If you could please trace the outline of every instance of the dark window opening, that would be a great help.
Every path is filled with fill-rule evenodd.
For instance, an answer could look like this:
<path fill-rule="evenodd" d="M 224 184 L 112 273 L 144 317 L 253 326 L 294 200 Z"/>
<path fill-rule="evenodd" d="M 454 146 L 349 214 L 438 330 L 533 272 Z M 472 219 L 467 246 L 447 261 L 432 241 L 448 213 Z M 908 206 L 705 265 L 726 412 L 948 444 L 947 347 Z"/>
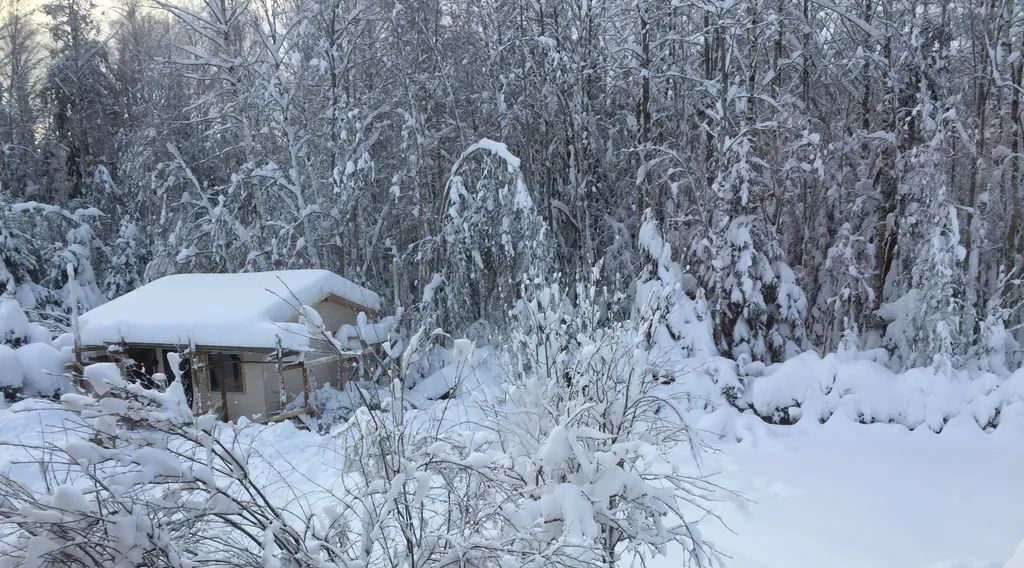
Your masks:
<path fill-rule="evenodd" d="M 240 356 L 235 354 L 210 354 L 208 364 L 210 380 L 210 391 L 215 392 L 222 392 L 222 388 L 228 392 L 244 392 L 244 385 L 242 369 L 242 362 Z"/>
<path fill-rule="evenodd" d="M 124 353 L 124 360 L 126 373 L 129 379 L 133 382 L 139 383 L 148 388 L 155 388 L 156 384 L 152 379 L 152 375 L 157 372 L 157 354 L 155 350 L 151 349 L 147 349 L 129 348 Z"/>

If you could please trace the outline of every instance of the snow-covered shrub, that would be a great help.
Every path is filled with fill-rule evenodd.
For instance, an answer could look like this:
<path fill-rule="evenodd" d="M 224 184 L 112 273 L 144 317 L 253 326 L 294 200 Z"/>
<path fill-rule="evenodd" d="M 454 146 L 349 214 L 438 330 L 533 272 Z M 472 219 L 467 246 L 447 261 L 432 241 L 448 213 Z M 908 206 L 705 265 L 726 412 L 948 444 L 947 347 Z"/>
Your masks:
<path fill-rule="evenodd" d="M 70 223 L 63 243 L 57 243 L 50 249 L 51 259 L 46 283 L 61 299 L 63 308 L 70 311 L 73 298 L 80 304 L 80 313 L 104 303 L 107 299 L 100 289 L 98 279 L 93 268 L 99 253 L 104 247 L 94 232 L 93 225 L 102 214 L 92 207 L 69 212 L 61 210 L 57 213 Z M 74 281 L 70 280 L 68 269 L 69 264 L 73 269 Z"/>
<path fill-rule="evenodd" d="M 648 261 L 635 286 L 635 299 L 631 312 L 635 314 L 660 307 L 666 310 L 664 317 L 650 330 L 654 341 L 661 344 L 666 356 L 672 355 L 701 362 L 719 355 L 713 336 L 713 323 L 703 290 L 696 283 L 694 277 L 685 273 L 680 265 L 674 260 L 672 247 L 666 242 L 651 212 L 647 211 L 639 232 L 638 245 Z"/>
<path fill-rule="evenodd" d="M 698 447 L 680 413 L 676 386 L 681 370 L 661 365 L 648 334 L 661 322 L 665 312 L 654 305 L 625 322 L 604 321 L 601 294 L 594 286 L 578 288 L 574 306 L 560 286 L 537 283 L 524 291 L 524 297 L 512 312 L 515 322 L 508 351 L 509 366 L 504 395 L 485 397 L 487 433 L 477 439 L 466 461 L 485 465 L 491 479 L 504 479 L 506 533 L 521 547 L 507 551 L 502 566 L 613 566 L 625 554 L 662 554 L 670 543 L 680 544 L 687 553 L 680 563 L 704 566 L 716 561 L 712 549 L 700 536 L 696 520 L 712 515 L 707 509 L 708 501 L 714 499 L 718 489 L 691 471 Z"/>
<path fill-rule="evenodd" d="M 0 297 L 0 345 L 6 345 L 15 349 L 29 342 L 31 331 L 30 324 L 21 307 L 17 301 L 10 297 Z"/>
<path fill-rule="evenodd" d="M 685 375 L 686 396 L 693 406 L 707 410 L 725 403 L 733 403 L 742 393 L 744 386 L 740 373 L 743 368 L 734 361 L 720 357 L 714 336 L 714 321 L 702 289 L 673 258 L 671 246 L 666 242 L 652 214 L 648 212 L 639 234 L 639 245 L 644 254 L 648 264 L 635 285 L 635 296 L 631 312 L 636 318 L 648 312 L 657 314 L 649 331 L 652 352 L 666 367 L 695 371 Z"/>
<path fill-rule="evenodd" d="M 1020 307 L 1019 301 L 1015 309 L 1012 302 L 1006 302 L 1006 297 L 1014 295 L 1022 286 L 1022 281 L 1019 277 L 1015 278 L 1004 276 L 999 279 L 995 292 L 987 303 L 985 312 L 978 323 L 978 342 L 969 350 L 964 368 L 1004 375 L 1009 374 L 1009 370 L 1019 368 L 1021 363 L 1021 356 L 1024 350 L 1008 328 L 1008 323 L 1014 316 L 1014 311 Z"/>
<path fill-rule="evenodd" d="M 347 494 L 349 515 L 336 524 L 337 537 L 352 543 L 369 566 L 388 566 L 439 565 L 447 561 L 486 566 L 490 546 L 494 545 L 487 532 L 487 525 L 480 521 L 481 510 L 491 509 L 495 494 L 479 483 L 469 483 L 475 471 L 448 457 L 437 448 L 443 447 L 439 424 L 430 413 L 406 412 L 401 382 L 396 380 L 391 385 L 391 396 L 382 398 L 380 408 L 361 406 L 339 435 L 342 441 L 341 454 L 346 474 L 342 477 L 340 490 Z"/>
<path fill-rule="evenodd" d="M 940 166 L 944 153 L 948 151 L 947 137 L 941 128 L 935 130 L 935 123 L 929 123 L 933 130 L 928 141 L 907 154 L 903 162 L 898 192 L 904 215 L 899 227 L 899 247 L 896 252 L 894 277 L 887 283 L 887 293 L 893 299 L 881 305 L 878 313 L 887 323 L 884 339 L 893 356 L 893 362 L 903 369 L 932 365 L 948 375 L 961 364 L 967 342 L 961 338 L 973 334 L 975 325 L 968 313 L 974 309 L 965 286 L 965 271 L 968 251 L 961 243 L 961 223 L 947 172 Z"/>
<path fill-rule="evenodd" d="M 334 432 L 341 442 L 339 453 L 345 469 L 338 492 L 345 495 L 344 514 L 332 527 L 333 537 L 342 539 L 360 553 L 360 565 L 393 567 L 458 565 L 503 568 L 513 566 L 577 566 L 578 548 L 542 539 L 513 515 L 515 507 L 529 504 L 534 495 L 523 489 L 515 460 L 516 450 L 499 446 L 492 430 L 480 421 L 470 396 L 454 403 L 450 397 L 417 411 L 406 404 L 404 380 L 419 358 L 432 351 L 430 340 L 444 333 L 418 331 L 401 351 L 385 348 L 391 355 L 381 363 L 390 381 L 388 393 L 358 407 L 345 427 Z M 453 339 L 450 357 L 463 362 L 470 358 L 474 349 L 471 340 Z"/>
<path fill-rule="evenodd" d="M 0 344 L 0 389 L 6 400 L 11 400 L 17 397 L 22 391 L 24 383 L 24 370 L 15 350 L 6 345 Z"/>
<path fill-rule="evenodd" d="M 383 400 L 390 396 L 390 388 L 382 387 L 371 381 L 350 380 L 343 387 L 338 388 L 328 383 L 321 384 L 312 394 L 313 417 L 306 416 L 302 418 L 308 426 L 317 431 L 330 431 L 334 426 L 347 423 L 359 408 L 366 407 L 377 409 L 381 408 Z M 304 393 L 300 393 L 284 409 L 285 413 L 302 410 L 307 407 Z"/>
<path fill-rule="evenodd" d="M 59 444 L 29 449 L 43 467 L 47 482 L 36 487 L 21 483 L 7 473 L 0 476 L 0 521 L 10 536 L 8 558 L 25 566 L 190 566 L 209 562 L 243 566 L 310 566 L 324 562 L 329 553 L 313 546 L 317 534 L 302 534 L 312 529 L 312 520 L 291 516 L 268 498 L 268 487 L 251 475 L 251 460 L 242 441 L 246 426 L 220 424 L 212 414 L 194 418 L 178 380 L 161 392 L 125 380 L 113 362 L 87 366 L 84 377 L 94 394 L 64 394 L 61 400 L 64 407 L 79 414 L 79 429 Z"/>
<path fill-rule="evenodd" d="M 71 357 L 46 343 L 30 343 L 19 348 L 15 351 L 24 372 L 24 386 L 23 395 L 28 396 L 40 396 L 49 397 L 70 390 L 70 385 L 65 367 Z"/>
<path fill-rule="evenodd" d="M 898 300 L 883 305 L 879 312 L 889 323 L 886 329 L 886 337 L 904 368 L 932 364 L 948 373 L 960 363 L 961 349 L 956 339 L 963 332 L 957 296 L 962 287 L 960 281 L 962 277 L 960 265 L 965 253 L 960 243 L 959 226 L 955 206 L 942 202 L 926 221 L 931 229 L 920 248 L 911 272 L 911 286 Z M 936 191 L 938 201 L 945 198 L 945 191 Z M 921 216 L 928 216 L 929 212 L 923 211 Z"/>
<path fill-rule="evenodd" d="M 39 282 L 44 287 L 37 287 L 31 295 L 19 289 L 19 296 L 30 295 L 31 302 L 21 297 L 23 303 L 39 310 L 63 315 L 70 312 L 72 295 L 76 298 L 80 311 L 95 307 L 107 300 L 101 291 L 94 269 L 105 247 L 93 228 L 103 213 L 92 207 L 71 209 L 35 202 L 25 202 L 13 205 L 11 210 L 27 218 L 32 218 L 45 229 L 51 244 L 39 255 L 50 260 L 39 268 L 43 274 Z M 68 265 L 74 270 L 70 273 L 74 280 L 69 280 Z"/>
<path fill-rule="evenodd" d="M 39 324 L 29 321 L 18 302 L 8 297 L 0 297 L 0 389 L 8 400 L 21 396 L 53 396 L 70 386 L 63 366 L 71 360 L 68 354 L 52 346 L 49 332 Z"/>
<path fill-rule="evenodd" d="M 1005 378 L 989 373 L 949 371 L 931 366 L 914 368 L 898 373 L 892 371 L 866 354 L 830 354 L 822 357 L 811 351 L 767 369 L 763 375 L 752 379 L 739 404 L 771 422 L 825 422 L 837 414 L 851 421 L 865 423 L 895 423 L 914 429 L 924 426 L 936 432 L 941 431 L 949 420 L 959 415 L 969 415 L 981 429 L 1003 428 L 1008 422 L 1008 415 L 1024 407 L 1024 373 L 1020 372 Z"/>

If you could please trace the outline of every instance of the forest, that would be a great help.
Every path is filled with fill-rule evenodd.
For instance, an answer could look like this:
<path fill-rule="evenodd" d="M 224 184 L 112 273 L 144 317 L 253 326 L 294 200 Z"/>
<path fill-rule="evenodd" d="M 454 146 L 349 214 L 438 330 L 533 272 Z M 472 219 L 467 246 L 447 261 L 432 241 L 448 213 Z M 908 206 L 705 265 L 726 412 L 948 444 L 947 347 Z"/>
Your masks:
<path fill-rule="evenodd" d="M 501 568 L 1024 568 L 1024 233 L 1022 229 L 1024 4 L 1015 0 L 102 0 L 7 0 L 0 13 L 0 567 Z"/>
<path fill-rule="evenodd" d="M 845 345 L 888 350 L 894 370 L 917 366 L 1014 368 L 1021 363 L 1021 173 L 1022 8 L 1009 1 L 856 0 L 571 0 L 206 0 L 190 3 L 129 1 L 100 8 L 85 0 L 62 0 L 36 7 L 11 3 L 0 28 L 0 285 L 39 320 L 59 329 L 71 314 L 68 264 L 79 291 L 74 300 L 82 311 L 166 274 L 325 267 L 382 293 L 391 306 L 455 332 L 500 330 L 524 283 L 544 279 L 601 287 L 611 316 L 624 310 L 615 297 L 632 292 L 653 266 L 640 237 L 645 221 L 654 221 L 686 275 L 678 285 L 705 304 L 719 353 L 737 360 L 771 363 L 810 349 L 826 354 Z"/>

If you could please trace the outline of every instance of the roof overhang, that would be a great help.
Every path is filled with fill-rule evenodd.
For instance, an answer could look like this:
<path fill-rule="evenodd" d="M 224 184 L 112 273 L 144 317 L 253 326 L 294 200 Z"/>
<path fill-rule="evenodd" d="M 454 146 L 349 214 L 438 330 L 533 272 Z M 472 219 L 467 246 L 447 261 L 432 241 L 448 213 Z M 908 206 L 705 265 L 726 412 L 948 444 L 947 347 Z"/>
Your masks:
<path fill-rule="evenodd" d="M 206 352 L 227 352 L 250 353 L 274 353 L 278 350 L 274 348 L 247 346 L 209 345 L 181 345 L 124 341 L 106 343 L 102 345 L 84 345 L 74 351 L 81 353 L 100 352 L 107 352 L 113 347 L 172 350 L 179 352 L 201 351 Z M 291 353 L 293 350 L 282 350 L 282 353 Z"/>

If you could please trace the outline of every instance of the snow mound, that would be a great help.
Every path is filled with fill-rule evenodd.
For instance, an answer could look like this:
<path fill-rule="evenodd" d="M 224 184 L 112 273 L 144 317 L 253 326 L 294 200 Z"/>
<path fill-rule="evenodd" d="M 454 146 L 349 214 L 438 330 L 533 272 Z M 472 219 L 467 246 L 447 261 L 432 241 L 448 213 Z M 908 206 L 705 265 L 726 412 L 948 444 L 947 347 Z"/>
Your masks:
<path fill-rule="evenodd" d="M 923 425 L 936 432 L 941 431 L 950 420 L 962 414 L 969 416 L 982 428 L 1001 426 L 1015 420 L 1018 414 L 1024 414 L 1024 369 L 1004 379 L 990 372 L 968 377 L 966 373 L 941 374 L 929 368 L 915 368 L 897 374 L 875 361 L 846 354 L 830 354 L 823 357 L 808 351 L 781 364 L 768 367 L 762 376 L 750 377 L 739 405 L 753 409 L 757 414 L 773 422 L 787 423 L 808 420 L 824 422 L 837 413 L 852 421 L 866 423 L 895 423 L 913 430 Z"/>
<path fill-rule="evenodd" d="M 0 302 L 0 344 L 5 344 L 15 347 L 29 343 L 49 343 L 51 339 L 50 333 L 43 326 L 29 321 L 17 300 L 10 297 L 1 297 Z"/>
<path fill-rule="evenodd" d="M 17 346 L 23 343 L 27 343 L 30 332 L 30 324 L 18 302 L 12 298 L 8 297 L 0 298 L 0 344 L 7 344 Z"/>
<path fill-rule="evenodd" d="M 31 343 L 16 350 L 16 354 L 24 373 L 24 385 L 23 394 L 27 396 L 52 396 L 57 393 L 67 391 L 70 385 L 65 369 L 65 365 L 70 362 L 70 358 L 64 353 L 47 344 L 41 343 Z"/>
<path fill-rule="evenodd" d="M 470 340 L 461 339 L 454 342 L 452 349 L 439 349 L 442 361 L 439 367 L 419 381 L 406 392 L 406 399 L 416 406 L 426 406 L 430 402 L 464 395 L 468 393 L 499 393 L 502 388 L 501 374 L 499 356 L 492 347 L 475 347 Z"/>
<path fill-rule="evenodd" d="M 5 390 L 12 389 L 21 389 L 24 379 L 24 372 L 19 359 L 15 350 L 6 345 L 0 344 L 0 388 Z"/>
<path fill-rule="evenodd" d="M 13 298 L 0 298 L 0 390 L 7 399 L 14 399 L 20 394 L 26 396 L 52 396 L 67 389 L 70 385 L 65 370 L 65 365 L 71 361 L 70 351 L 57 350 L 51 342 L 49 332 L 41 326 L 28 320 L 20 305 Z"/>

